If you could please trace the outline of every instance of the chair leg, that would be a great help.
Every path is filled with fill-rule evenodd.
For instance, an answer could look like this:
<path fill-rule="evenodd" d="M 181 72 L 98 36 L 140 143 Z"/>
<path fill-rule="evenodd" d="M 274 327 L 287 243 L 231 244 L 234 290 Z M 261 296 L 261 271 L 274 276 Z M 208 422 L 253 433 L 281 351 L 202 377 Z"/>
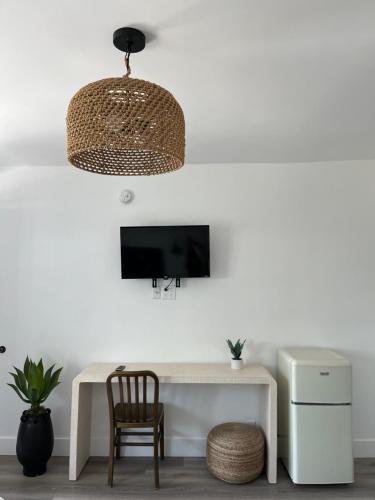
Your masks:
<path fill-rule="evenodd" d="M 120 455 L 120 451 L 121 447 L 119 443 L 120 443 L 121 439 L 121 430 L 122 429 L 118 428 L 116 430 L 116 459 L 120 459 L 121 453 Z"/>
<path fill-rule="evenodd" d="M 115 442 L 115 431 L 112 425 L 110 430 L 109 451 L 108 472 L 108 486 L 113 487 L 113 476 L 114 464 Z"/>
<path fill-rule="evenodd" d="M 165 455 L 164 454 L 164 414 L 163 416 L 160 425 L 160 456 L 161 460 L 163 460 Z"/>
<path fill-rule="evenodd" d="M 157 490 L 160 486 L 159 481 L 159 463 L 158 450 L 159 446 L 158 437 L 158 428 L 157 425 L 154 429 L 154 437 L 153 435 L 154 443 L 154 477 L 155 487 Z"/>

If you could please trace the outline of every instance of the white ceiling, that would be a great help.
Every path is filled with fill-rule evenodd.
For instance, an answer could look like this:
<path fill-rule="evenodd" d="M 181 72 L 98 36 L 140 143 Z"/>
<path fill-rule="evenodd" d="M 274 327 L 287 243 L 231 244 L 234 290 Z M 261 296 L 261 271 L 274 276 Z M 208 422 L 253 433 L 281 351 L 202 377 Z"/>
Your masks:
<path fill-rule="evenodd" d="M 124 74 L 123 55 L 112 44 L 112 32 L 119 27 L 129 25 L 145 29 L 150 41 L 144 52 L 132 56 L 132 76 L 150 80 L 172 91 L 184 109 L 187 128 L 187 163 L 260 162 L 284 162 L 375 158 L 375 0 L 0 0 L 0 165 L 61 165 L 67 163 L 65 152 L 65 114 L 70 97 L 82 86 L 91 81 Z"/>

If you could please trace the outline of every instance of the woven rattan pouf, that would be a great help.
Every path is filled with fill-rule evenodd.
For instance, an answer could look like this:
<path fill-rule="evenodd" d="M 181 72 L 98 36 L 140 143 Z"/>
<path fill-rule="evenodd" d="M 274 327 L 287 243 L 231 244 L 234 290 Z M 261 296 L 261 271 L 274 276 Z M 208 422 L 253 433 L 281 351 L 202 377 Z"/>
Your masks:
<path fill-rule="evenodd" d="M 256 425 L 249 424 L 229 422 L 216 426 L 209 432 L 207 440 L 207 463 L 209 471 L 217 478 L 229 483 L 239 484 L 249 482 L 255 480 L 262 472 L 264 465 L 264 454 L 265 442 L 263 433 Z"/>

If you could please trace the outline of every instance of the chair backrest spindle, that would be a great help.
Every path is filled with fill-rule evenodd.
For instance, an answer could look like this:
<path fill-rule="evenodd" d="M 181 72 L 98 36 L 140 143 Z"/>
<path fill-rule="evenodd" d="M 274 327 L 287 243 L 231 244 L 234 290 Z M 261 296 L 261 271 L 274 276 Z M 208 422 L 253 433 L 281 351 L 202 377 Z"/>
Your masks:
<path fill-rule="evenodd" d="M 139 396 L 139 377 L 137 376 L 134 377 L 135 381 L 135 417 L 136 421 L 139 421 L 140 419 Z"/>
<path fill-rule="evenodd" d="M 127 392 L 128 405 L 126 405 L 128 417 L 132 422 L 133 417 L 132 414 L 132 408 L 131 403 L 132 403 L 131 384 L 131 379 L 130 377 L 126 377 L 127 391 Z"/>
<path fill-rule="evenodd" d="M 146 414 L 147 396 L 147 376 L 144 375 L 143 378 L 143 414 L 142 416 L 144 422 L 146 419 Z"/>
<path fill-rule="evenodd" d="M 120 401 L 122 405 L 124 402 L 124 396 L 123 385 L 122 378 L 120 377 L 118 377 L 119 387 L 119 391 Z"/>

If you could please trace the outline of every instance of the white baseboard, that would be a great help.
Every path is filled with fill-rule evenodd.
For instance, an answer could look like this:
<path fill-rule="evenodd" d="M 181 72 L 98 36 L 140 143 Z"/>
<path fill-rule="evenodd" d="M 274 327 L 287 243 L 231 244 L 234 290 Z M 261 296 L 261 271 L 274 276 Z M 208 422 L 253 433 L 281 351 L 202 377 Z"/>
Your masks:
<path fill-rule="evenodd" d="M 186 457 L 202 457 L 206 455 L 206 437 L 169 437 L 165 436 L 165 451 L 167 456 Z M 93 456 L 108 456 L 108 437 L 94 437 L 91 441 L 91 447 L 90 454 Z M 69 456 L 69 437 L 55 437 L 53 455 L 56 456 Z M 0 437 L 0 455 L 15 455 L 16 445 L 16 437 Z M 152 456 L 152 448 L 144 447 L 130 447 L 126 449 L 126 456 Z"/>
<path fill-rule="evenodd" d="M 0 436 L 0 455 L 16 455 L 16 437 L 6 437 Z M 64 438 L 54 437 L 54 446 L 53 455 L 60 456 L 69 456 L 69 438 Z"/>
<path fill-rule="evenodd" d="M 369 439 L 355 439 L 353 443 L 353 453 L 355 458 L 371 458 L 375 457 L 375 441 L 374 437 Z"/>
<path fill-rule="evenodd" d="M 166 456 L 187 457 L 203 457 L 206 453 L 206 437 L 165 437 Z M 367 439 L 355 439 L 353 443 L 353 453 L 355 458 L 370 458 L 375 457 L 375 438 Z M 108 456 L 108 437 L 100 437 L 98 438 L 93 438 L 91 444 L 91 455 L 96 456 Z M 69 456 L 69 437 L 55 437 L 53 455 L 58 456 Z M 0 437 L 0 455 L 14 455 L 16 447 L 16 437 Z M 126 449 L 127 456 L 151 456 L 152 448 L 134 447 L 130 447 Z"/>

